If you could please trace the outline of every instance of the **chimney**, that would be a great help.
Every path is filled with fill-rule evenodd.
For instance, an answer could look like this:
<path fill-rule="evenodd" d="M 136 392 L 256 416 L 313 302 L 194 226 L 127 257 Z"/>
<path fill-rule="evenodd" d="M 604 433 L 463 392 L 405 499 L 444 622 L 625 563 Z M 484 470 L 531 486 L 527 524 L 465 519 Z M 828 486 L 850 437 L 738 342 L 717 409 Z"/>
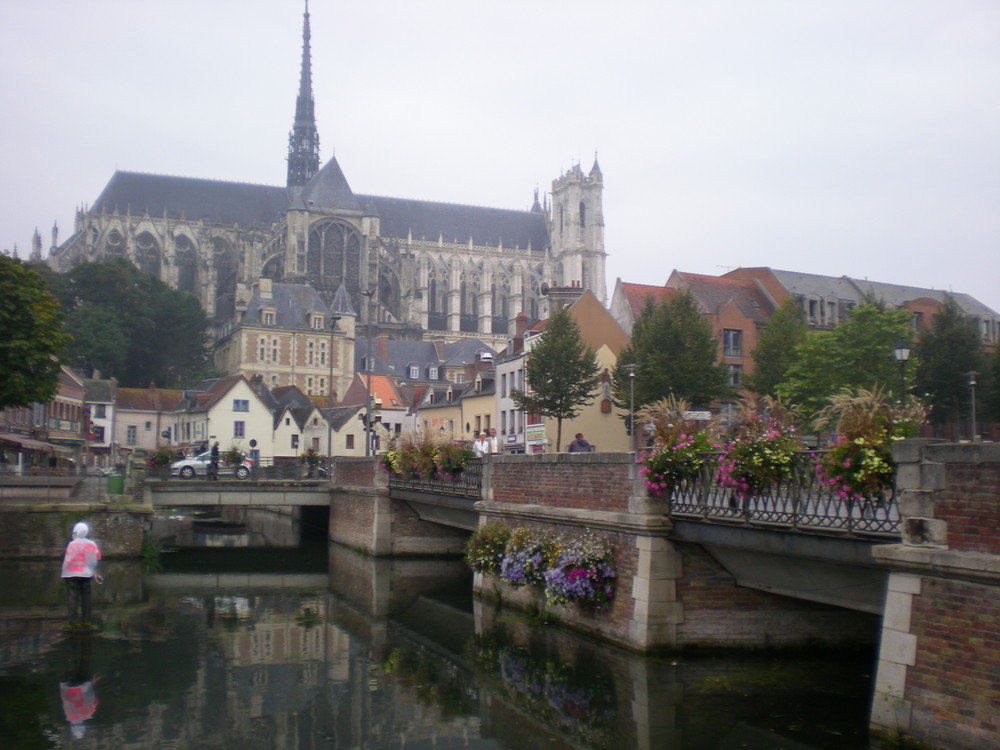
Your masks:
<path fill-rule="evenodd" d="M 259 296 L 262 301 L 272 301 L 272 279 L 263 277 L 259 279 L 258 284 Z"/>
<path fill-rule="evenodd" d="M 389 348 L 389 333 L 381 332 L 375 336 L 375 354 L 384 362 L 388 362 Z"/>
<path fill-rule="evenodd" d="M 515 322 L 515 332 L 514 334 L 515 338 L 523 338 L 524 334 L 528 327 L 529 323 L 527 315 L 523 312 L 521 312 L 516 315 Z"/>

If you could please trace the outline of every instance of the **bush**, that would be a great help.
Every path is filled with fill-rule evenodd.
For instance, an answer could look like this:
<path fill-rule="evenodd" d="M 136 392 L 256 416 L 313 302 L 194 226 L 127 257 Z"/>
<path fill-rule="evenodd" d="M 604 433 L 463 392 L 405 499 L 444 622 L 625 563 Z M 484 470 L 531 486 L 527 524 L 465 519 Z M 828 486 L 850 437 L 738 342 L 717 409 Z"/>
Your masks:
<path fill-rule="evenodd" d="M 474 571 L 496 575 L 499 571 L 506 546 L 511 536 L 510 528 L 498 523 L 489 523 L 476 529 L 466 544 L 465 553 L 465 561 Z"/>
<path fill-rule="evenodd" d="M 547 534 L 520 529 L 511 530 L 502 524 L 490 523 L 475 531 L 466 546 L 465 560 L 474 571 L 496 575 L 513 587 L 536 585 L 542 587 L 549 604 L 565 604 L 577 602 L 600 607 L 613 602 L 617 576 L 613 564 L 613 549 L 596 535 L 586 534 L 580 538 L 557 538 Z"/>
<path fill-rule="evenodd" d="M 860 389 L 856 391 L 847 390 L 831 398 L 830 403 L 817 417 L 814 427 L 821 429 L 833 425 L 839 434 L 834 446 L 820 462 L 817 468 L 821 484 L 830 488 L 842 499 L 880 498 L 894 485 L 896 465 L 892 457 L 892 442 L 916 435 L 928 412 L 921 402 L 915 399 L 906 407 L 893 403 L 883 388 L 870 390 Z"/>
<path fill-rule="evenodd" d="M 476 456 L 470 446 L 457 444 L 450 440 L 438 437 L 428 437 L 417 433 L 400 436 L 391 442 L 388 450 L 379 456 L 379 465 L 387 473 L 400 476 L 408 476 L 417 475 L 424 479 L 455 479 L 461 476 L 468 461 Z"/>
<path fill-rule="evenodd" d="M 697 478 L 706 464 L 717 459 L 711 452 L 718 447 L 712 445 L 707 433 L 701 432 L 691 435 L 681 434 L 677 436 L 678 443 L 671 445 L 660 445 L 648 452 L 641 454 L 639 476 L 643 479 L 648 492 L 652 496 L 668 495 L 679 484 L 685 480 Z"/>
<path fill-rule="evenodd" d="M 717 480 L 720 486 L 734 489 L 737 498 L 748 498 L 765 494 L 770 488 L 792 477 L 794 456 L 800 449 L 795 428 L 790 422 L 790 418 L 778 402 L 766 397 L 761 406 L 752 395 L 745 393 L 742 400 L 738 424 L 720 459 Z"/>

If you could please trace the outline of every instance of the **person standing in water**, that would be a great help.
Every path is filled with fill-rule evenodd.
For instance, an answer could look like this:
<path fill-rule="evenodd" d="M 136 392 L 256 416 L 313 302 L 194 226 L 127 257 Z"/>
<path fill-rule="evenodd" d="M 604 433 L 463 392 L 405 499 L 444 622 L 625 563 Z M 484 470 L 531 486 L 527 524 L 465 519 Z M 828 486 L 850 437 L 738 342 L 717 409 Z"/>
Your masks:
<path fill-rule="evenodd" d="M 97 573 L 97 563 L 102 558 L 97 544 L 88 538 L 89 528 L 85 522 L 78 522 L 73 529 L 73 538 L 67 546 L 64 556 L 61 575 L 66 584 L 68 618 L 70 627 L 89 627 L 91 616 L 91 582 Z"/>

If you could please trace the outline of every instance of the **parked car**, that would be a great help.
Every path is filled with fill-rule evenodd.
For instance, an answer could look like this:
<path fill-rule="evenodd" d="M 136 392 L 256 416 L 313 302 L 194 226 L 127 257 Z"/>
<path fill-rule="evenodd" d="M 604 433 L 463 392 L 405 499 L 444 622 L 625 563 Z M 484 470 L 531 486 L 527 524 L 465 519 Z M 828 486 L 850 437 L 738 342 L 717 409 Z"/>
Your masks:
<path fill-rule="evenodd" d="M 182 459 L 171 464 L 171 473 L 176 473 L 180 478 L 208 477 L 210 473 L 211 451 L 205 451 L 192 457 Z M 241 480 L 248 478 L 254 465 L 252 460 L 244 458 L 241 464 L 234 466 L 228 465 L 222 455 L 219 456 L 219 476 L 232 476 Z"/>

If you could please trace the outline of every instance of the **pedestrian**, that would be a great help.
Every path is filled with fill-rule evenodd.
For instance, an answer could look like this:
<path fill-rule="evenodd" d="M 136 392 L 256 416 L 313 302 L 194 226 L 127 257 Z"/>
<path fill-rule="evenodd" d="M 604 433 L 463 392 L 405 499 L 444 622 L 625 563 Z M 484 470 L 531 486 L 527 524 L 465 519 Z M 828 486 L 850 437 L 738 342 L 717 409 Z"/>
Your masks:
<path fill-rule="evenodd" d="M 219 472 L 219 442 L 215 441 L 211 449 L 209 471 L 209 479 L 218 480 Z"/>
<path fill-rule="evenodd" d="M 91 629 L 91 580 L 96 576 L 100 583 L 101 579 L 97 572 L 97 563 L 102 558 L 97 544 L 88 538 L 89 528 L 85 522 L 78 522 L 73 529 L 73 538 L 67 546 L 63 560 L 61 576 L 66 582 L 68 625 L 73 628 Z"/>
<path fill-rule="evenodd" d="M 568 452 L 591 452 L 591 446 L 588 441 L 585 440 L 582 433 L 577 433 L 574 440 L 571 443 L 568 448 Z"/>
<path fill-rule="evenodd" d="M 489 446 L 489 454 L 495 454 L 499 453 L 499 449 L 497 433 L 496 429 L 491 427 L 489 430 L 488 440 Z"/>
<path fill-rule="evenodd" d="M 489 442 L 486 433 L 484 432 L 478 434 L 478 439 L 473 443 L 472 447 L 474 452 L 477 457 L 481 458 L 489 454 Z"/>

